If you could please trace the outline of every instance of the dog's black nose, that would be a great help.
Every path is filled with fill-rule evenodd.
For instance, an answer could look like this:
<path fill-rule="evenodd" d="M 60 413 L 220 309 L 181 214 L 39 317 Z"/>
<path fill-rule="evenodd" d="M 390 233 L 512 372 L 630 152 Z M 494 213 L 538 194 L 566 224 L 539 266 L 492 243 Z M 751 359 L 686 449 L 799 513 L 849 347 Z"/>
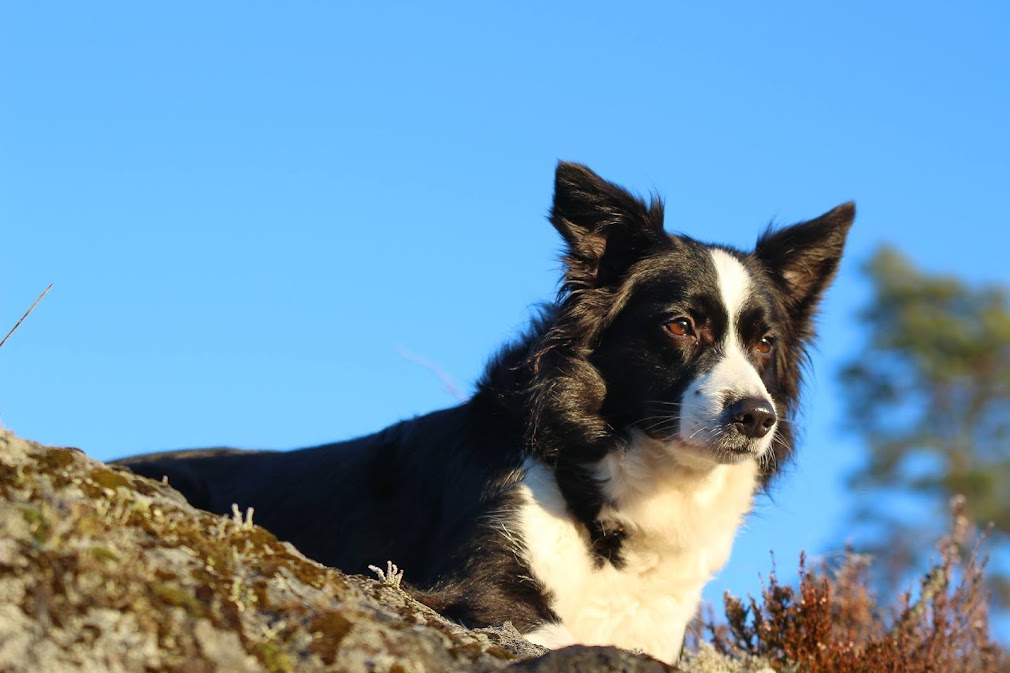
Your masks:
<path fill-rule="evenodd" d="M 776 412 L 769 401 L 760 397 L 748 397 L 737 401 L 730 405 L 729 412 L 733 423 L 739 432 L 748 438 L 760 438 L 765 436 L 777 421 Z"/>

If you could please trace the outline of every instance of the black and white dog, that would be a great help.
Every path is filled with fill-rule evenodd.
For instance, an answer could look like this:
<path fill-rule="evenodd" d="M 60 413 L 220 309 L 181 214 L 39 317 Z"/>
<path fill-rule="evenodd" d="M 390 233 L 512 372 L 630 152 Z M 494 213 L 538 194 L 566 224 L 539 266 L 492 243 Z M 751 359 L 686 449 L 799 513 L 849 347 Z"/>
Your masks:
<path fill-rule="evenodd" d="M 168 481 L 199 508 L 222 513 L 254 506 L 257 522 L 317 561 L 354 573 L 390 559 L 404 569 L 409 590 L 422 601 L 469 627 L 510 622 L 535 642 L 552 648 L 575 643 L 606 644 L 641 650 L 669 663 L 678 658 L 686 626 L 697 608 L 703 585 L 726 563 L 735 533 L 756 495 L 791 454 L 801 375 L 818 302 L 835 274 L 855 209 L 847 203 L 816 219 L 762 235 L 751 253 L 664 233 L 662 203 L 645 202 L 576 163 L 557 166 L 551 221 L 566 243 L 563 282 L 557 298 L 521 338 L 493 359 L 470 401 L 395 425 L 368 437 L 289 452 L 214 450 L 156 454 L 123 461 L 134 472 Z"/>

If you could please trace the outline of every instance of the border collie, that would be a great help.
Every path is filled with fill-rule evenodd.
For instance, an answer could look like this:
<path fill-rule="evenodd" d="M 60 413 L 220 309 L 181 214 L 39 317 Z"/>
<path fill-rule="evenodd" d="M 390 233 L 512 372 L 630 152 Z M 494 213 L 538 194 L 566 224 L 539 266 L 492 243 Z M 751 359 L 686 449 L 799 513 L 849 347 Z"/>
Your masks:
<path fill-rule="evenodd" d="M 472 398 L 458 406 L 399 423 L 370 436 L 289 452 L 213 450 L 172 452 L 124 460 L 134 472 L 167 481 L 197 507 L 219 514 L 253 506 L 259 523 L 312 558 L 348 572 L 367 572 L 369 565 L 391 560 L 405 570 L 406 589 L 427 605 L 471 628 L 510 621 L 531 640 L 551 648 L 580 643 L 638 649 L 670 663 L 679 656 L 686 626 L 696 611 L 704 584 L 725 564 L 736 532 L 757 493 L 791 454 L 802 367 L 820 297 L 834 277 L 855 210 L 851 202 L 809 221 L 761 234 L 752 253 L 664 232 L 662 202 L 646 202 L 577 163 L 558 164 L 550 220 L 565 241 L 564 274 L 556 301 L 545 308 L 525 335 L 491 361 Z"/>

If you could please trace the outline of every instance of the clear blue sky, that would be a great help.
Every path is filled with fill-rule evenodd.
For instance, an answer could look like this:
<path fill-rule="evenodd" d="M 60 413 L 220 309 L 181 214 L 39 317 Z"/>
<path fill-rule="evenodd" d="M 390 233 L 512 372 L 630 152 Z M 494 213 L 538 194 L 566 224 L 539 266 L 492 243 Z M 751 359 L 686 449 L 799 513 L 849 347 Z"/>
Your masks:
<path fill-rule="evenodd" d="M 54 290 L 0 352 L 0 424 L 29 439 L 79 447 L 101 460 L 159 449 L 221 445 L 288 448 L 350 437 L 454 402 L 438 378 L 400 351 L 429 359 L 468 389 L 488 358 L 556 288 L 559 240 L 545 219 L 557 159 L 578 160 L 632 189 L 666 197 L 668 230 L 747 247 L 767 222 L 794 223 L 854 198 L 860 211 L 840 277 L 825 303 L 820 344 L 807 390 L 807 435 L 797 462 L 770 500 L 762 499 L 727 568 L 706 594 L 756 592 L 773 548 L 781 570 L 792 568 L 801 548 L 818 555 L 840 548 L 850 499 L 841 482 L 864 449 L 842 430 L 836 372 L 864 336 L 854 314 L 868 294 L 858 268 L 879 242 L 890 241 L 927 269 L 954 272 L 975 281 L 1010 282 L 1007 200 L 1010 189 L 1010 6 L 1004 2 L 473 3 L 303 3 L 231 2 L 57 3 L 0 1 L 0 332 L 4 334 L 49 282 Z"/>

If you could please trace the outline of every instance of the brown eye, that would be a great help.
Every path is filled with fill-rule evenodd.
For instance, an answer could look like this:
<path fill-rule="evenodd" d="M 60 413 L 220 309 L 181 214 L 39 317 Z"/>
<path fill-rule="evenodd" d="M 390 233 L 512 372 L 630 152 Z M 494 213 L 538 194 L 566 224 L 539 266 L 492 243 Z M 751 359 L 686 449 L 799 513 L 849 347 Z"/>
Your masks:
<path fill-rule="evenodd" d="M 769 354 L 773 349 L 776 342 L 776 338 L 770 335 L 766 336 L 757 344 L 756 349 L 760 354 Z"/>
<path fill-rule="evenodd" d="M 666 324 L 665 327 L 669 332 L 675 336 L 682 337 L 689 337 L 695 334 L 692 322 L 688 317 L 680 317 Z"/>

